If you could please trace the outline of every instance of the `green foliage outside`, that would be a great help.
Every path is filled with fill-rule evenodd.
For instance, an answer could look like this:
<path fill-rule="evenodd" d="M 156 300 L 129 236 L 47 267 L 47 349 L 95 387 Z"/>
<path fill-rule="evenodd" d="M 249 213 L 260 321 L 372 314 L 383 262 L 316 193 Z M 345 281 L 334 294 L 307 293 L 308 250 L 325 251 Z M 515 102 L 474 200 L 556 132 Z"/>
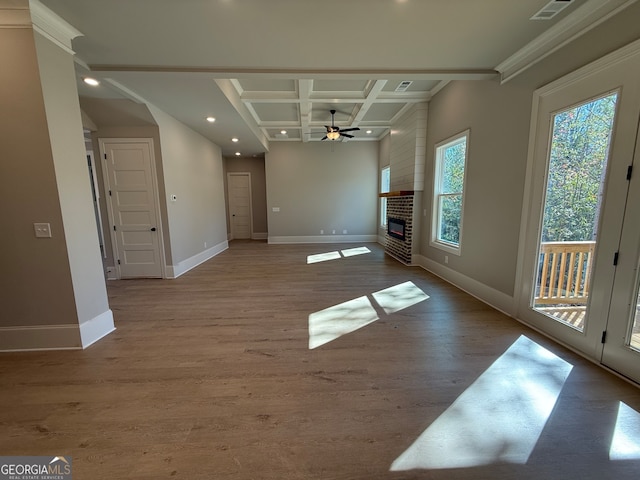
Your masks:
<path fill-rule="evenodd" d="M 441 219 L 440 224 L 439 239 L 443 241 L 459 245 L 460 239 L 460 231 L 462 207 L 462 195 L 464 179 L 465 158 L 466 148 L 466 139 L 451 146 L 445 147 L 443 156 L 442 167 L 440 206 Z"/>
<path fill-rule="evenodd" d="M 617 95 L 613 94 L 555 115 L 554 120 L 544 213 L 542 236 L 542 242 L 571 241 L 595 241 L 604 178 L 608 156 Z"/>

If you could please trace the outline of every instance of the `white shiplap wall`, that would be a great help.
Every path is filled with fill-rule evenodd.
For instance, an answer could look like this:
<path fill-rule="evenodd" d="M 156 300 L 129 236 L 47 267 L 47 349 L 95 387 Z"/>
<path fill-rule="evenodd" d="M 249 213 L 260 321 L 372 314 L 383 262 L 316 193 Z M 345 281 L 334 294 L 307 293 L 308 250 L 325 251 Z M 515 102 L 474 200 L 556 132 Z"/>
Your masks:
<path fill-rule="evenodd" d="M 424 178 L 426 143 L 426 134 L 428 107 L 428 103 L 421 103 L 413 106 L 393 129 L 391 135 L 390 162 L 390 187 L 391 191 L 406 190 L 424 191 Z"/>

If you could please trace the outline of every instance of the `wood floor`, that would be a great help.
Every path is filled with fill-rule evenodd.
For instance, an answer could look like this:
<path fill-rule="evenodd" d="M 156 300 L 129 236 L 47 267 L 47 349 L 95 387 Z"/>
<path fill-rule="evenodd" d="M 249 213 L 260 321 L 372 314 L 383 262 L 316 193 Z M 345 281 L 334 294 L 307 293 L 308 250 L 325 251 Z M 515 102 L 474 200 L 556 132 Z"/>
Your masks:
<path fill-rule="evenodd" d="M 385 255 L 378 245 L 367 243 L 370 253 L 306 265 L 306 255 L 351 248 L 358 245 L 268 245 L 262 242 L 231 242 L 230 249 L 175 280 L 136 280 L 108 282 L 108 293 L 118 330 L 86 350 L 0 354 L 0 455 L 63 455 L 73 459 L 74 480 L 131 479 L 326 479 L 636 479 L 640 473 L 640 460 L 609 460 L 620 401 L 637 413 L 640 409 L 640 390 L 566 350 L 421 269 L 405 266 Z M 526 462 L 508 463 L 493 452 L 486 452 L 485 461 L 465 467 L 391 471 L 391 465 L 523 334 L 573 366 Z M 310 314 L 410 281 L 430 298 L 391 314 L 372 303 L 380 319 L 310 351 L 308 323 Z M 492 422 L 493 407 L 465 423 Z M 521 421 L 514 417 L 512 426 L 517 433 Z M 451 431 L 463 439 L 466 432 Z"/>

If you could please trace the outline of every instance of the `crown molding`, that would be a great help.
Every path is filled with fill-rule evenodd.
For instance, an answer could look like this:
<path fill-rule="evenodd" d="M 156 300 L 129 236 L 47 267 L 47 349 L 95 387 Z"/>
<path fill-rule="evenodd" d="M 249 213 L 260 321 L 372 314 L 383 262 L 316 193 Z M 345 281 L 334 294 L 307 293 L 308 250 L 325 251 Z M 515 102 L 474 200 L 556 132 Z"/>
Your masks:
<path fill-rule="evenodd" d="M 38 0 L 29 0 L 29 5 L 31 13 L 31 18 L 34 30 L 39 33 L 70 54 L 76 55 L 72 48 L 72 40 L 79 36 L 84 36 L 81 32 L 46 7 Z"/>
<path fill-rule="evenodd" d="M 501 63 L 496 68 L 501 77 L 501 83 L 505 83 L 564 46 L 578 38 L 637 1 L 638 0 L 628 0 L 613 8 L 609 5 L 613 0 L 588 0 L 571 14 L 564 18 L 524 47 Z"/>

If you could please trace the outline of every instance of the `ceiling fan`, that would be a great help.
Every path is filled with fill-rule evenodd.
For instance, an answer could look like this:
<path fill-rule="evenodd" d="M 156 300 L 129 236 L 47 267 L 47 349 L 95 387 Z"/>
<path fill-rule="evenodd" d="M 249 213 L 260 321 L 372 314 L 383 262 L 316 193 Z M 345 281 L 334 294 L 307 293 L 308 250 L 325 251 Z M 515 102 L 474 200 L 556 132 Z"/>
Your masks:
<path fill-rule="evenodd" d="M 327 140 L 325 139 L 335 140 L 339 139 L 341 136 L 349 138 L 353 138 L 354 136 L 345 132 L 361 130 L 358 127 L 352 128 L 341 129 L 334 124 L 334 116 L 337 110 L 330 110 L 331 116 L 331 126 L 325 125 L 326 131 L 326 135 L 320 140 Z"/>

